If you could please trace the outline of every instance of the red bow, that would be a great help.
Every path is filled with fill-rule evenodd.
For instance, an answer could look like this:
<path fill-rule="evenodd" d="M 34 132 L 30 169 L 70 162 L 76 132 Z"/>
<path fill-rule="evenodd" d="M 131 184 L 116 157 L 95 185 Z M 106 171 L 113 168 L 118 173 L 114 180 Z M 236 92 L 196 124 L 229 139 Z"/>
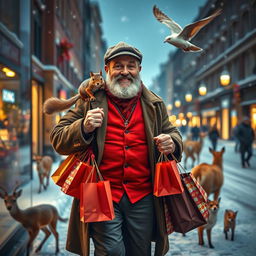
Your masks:
<path fill-rule="evenodd" d="M 60 49 L 60 54 L 58 59 L 59 63 L 62 63 L 64 60 L 65 58 L 68 62 L 70 59 L 70 57 L 69 50 L 75 46 L 71 43 L 66 40 L 68 39 L 62 39 L 59 45 Z"/>

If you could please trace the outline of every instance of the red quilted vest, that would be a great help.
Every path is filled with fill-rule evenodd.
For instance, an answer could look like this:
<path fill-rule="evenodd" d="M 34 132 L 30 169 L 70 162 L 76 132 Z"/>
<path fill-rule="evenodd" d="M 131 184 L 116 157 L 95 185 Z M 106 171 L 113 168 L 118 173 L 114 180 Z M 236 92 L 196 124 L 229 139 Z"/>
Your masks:
<path fill-rule="evenodd" d="M 118 203 L 125 191 L 131 203 L 134 203 L 141 199 L 145 196 L 152 192 L 151 175 L 148 160 L 148 151 L 145 132 L 144 121 L 140 100 L 139 99 L 127 127 L 125 127 L 123 118 L 112 102 L 108 98 L 108 119 L 103 157 L 100 166 L 100 170 L 105 180 L 109 180 L 110 181 L 113 200 Z"/>

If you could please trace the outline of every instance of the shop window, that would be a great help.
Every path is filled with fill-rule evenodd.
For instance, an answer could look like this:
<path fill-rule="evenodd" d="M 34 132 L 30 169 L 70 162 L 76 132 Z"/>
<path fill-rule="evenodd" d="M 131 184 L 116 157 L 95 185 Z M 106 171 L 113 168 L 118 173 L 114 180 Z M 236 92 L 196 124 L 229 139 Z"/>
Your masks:
<path fill-rule="evenodd" d="M 16 0 L 11 0 L 5 1 L 1 0 L 0 3 L 0 22 L 2 22 L 9 30 L 13 32 L 17 35 L 19 35 L 19 15 L 20 9 L 19 5 Z"/>
<path fill-rule="evenodd" d="M 240 37 L 241 37 L 245 36 L 248 31 L 249 31 L 250 27 L 249 24 L 250 26 L 249 22 L 250 24 L 249 19 L 249 12 L 247 11 L 243 13 L 241 22 L 240 23 L 241 28 L 240 31 L 241 32 L 240 35 L 241 33 Z"/>
<path fill-rule="evenodd" d="M 32 81 L 32 153 L 38 155 L 42 155 L 43 149 L 43 143 L 42 139 L 43 137 L 43 133 L 42 128 L 43 130 L 42 111 L 42 106 L 43 102 L 42 101 L 43 97 L 42 92 L 42 86 L 35 81 Z"/>
<path fill-rule="evenodd" d="M 33 12 L 33 41 L 32 39 L 33 46 L 32 44 L 33 53 L 37 58 L 41 60 L 42 54 L 42 17 L 41 10 L 36 6 L 34 6 L 33 9 L 32 14 Z"/>
<path fill-rule="evenodd" d="M 7 189 L 15 184 L 16 181 L 22 183 L 29 179 L 30 179 L 30 163 L 31 165 L 30 156 L 30 121 L 31 117 L 30 112 L 30 107 L 27 103 L 27 99 L 22 98 L 21 91 L 20 76 L 15 70 L 0 63 L 0 177 L 1 175 L 0 185 L 4 185 Z"/>
<path fill-rule="evenodd" d="M 231 129 L 235 129 L 233 128 L 238 124 L 237 111 L 233 109 L 231 112 Z"/>
<path fill-rule="evenodd" d="M 256 25 L 256 14 L 255 16 L 256 10 L 256 3 L 255 0 L 252 6 L 251 13 L 251 29 L 255 29 Z"/>
<path fill-rule="evenodd" d="M 229 139 L 229 109 L 225 108 L 226 109 L 222 109 L 222 138 L 225 139 Z"/>
<path fill-rule="evenodd" d="M 254 105 L 251 105 L 251 110 L 250 108 L 251 116 L 251 124 L 254 131 L 256 134 L 256 104 L 252 104 Z"/>
<path fill-rule="evenodd" d="M 245 67 L 248 67 L 246 66 L 245 65 L 245 53 L 244 53 L 240 55 L 238 64 L 239 68 L 238 67 L 239 77 L 238 76 L 239 80 L 243 80 L 241 79 L 245 78 Z"/>

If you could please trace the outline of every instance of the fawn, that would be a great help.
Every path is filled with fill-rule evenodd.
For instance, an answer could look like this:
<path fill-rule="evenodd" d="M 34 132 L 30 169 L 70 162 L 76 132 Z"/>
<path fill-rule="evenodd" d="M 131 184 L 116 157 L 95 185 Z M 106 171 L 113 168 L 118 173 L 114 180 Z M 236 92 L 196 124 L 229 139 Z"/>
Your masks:
<path fill-rule="evenodd" d="M 102 76 L 102 71 L 98 72 L 100 73 L 96 73 L 90 72 L 90 78 L 82 82 L 79 87 L 78 90 L 79 93 L 69 99 L 66 100 L 57 98 L 56 97 L 52 97 L 46 100 L 43 107 L 43 112 L 47 114 L 51 114 L 55 112 L 58 112 L 63 111 L 69 108 L 73 105 L 75 104 L 78 99 L 89 100 L 95 101 L 95 98 L 93 94 L 94 93 L 100 89 L 104 89 L 105 85 L 105 81 Z"/>
<path fill-rule="evenodd" d="M 200 155 L 203 145 L 204 136 L 202 135 L 200 135 L 200 137 L 199 141 L 193 141 L 190 139 L 185 140 L 184 143 L 184 152 L 185 156 L 184 163 L 184 167 L 187 168 L 186 166 L 187 162 L 187 159 L 190 158 L 192 159 L 192 167 L 194 166 L 194 162 L 195 162 L 197 156 L 197 161 L 199 164 Z M 196 154 L 196 158 L 195 156 Z"/>
<path fill-rule="evenodd" d="M 17 221 L 21 223 L 28 232 L 29 234 L 29 240 L 27 246 L 27 254 L 28 256 L 33 242 L 36 237 L 41 229 L 45 233 L 45 237 L 36 250 L 36 252 L 40 251 L 43 245 L 52 232 L 55 237 L 56 241 L 56 253 L 60 252 L 59 251 L 59 235 L 56 229 L 58 219 L 63 222 L 66 222 L 67 220 L 60 217 L 57 210 L 53 205 L 47 204 L 43 204 L 32 207 L 22 210 L 19 207 L 17 203 L 17 198 L 21 196 L 22 190 L 16 191 L 19 186 L 18 184 L 14 189 L 12 194 L 8 194 L 6 190 L 2 187 L 0 187 L 0 197 L 3 198 L 7 209 L 12 217 Z"/>
<path fill-rule="evenodd" d="M 209 217 L 206 224 L 202 226 L 198 227 L 198 233 L 199 245 L 204 245 L 204 241 L 203 236 L 204 230 L 205 228 L 207 233 L 208 243 L 210 248 L 214 248 L 211 241 L 211 233 L 212 229 L 215 225 L 217 221 L 217 215 L 219 208 L 219 204 L 221 199 L 220 197 L 217 201 L 215 200 L 212 201 L 208 200 L 207 205 L 209 212 Z"/>
<path fill-rule="evenodd" d="M 49 184 L 49 179 L 52 166 L 53 161 L 51 157 L 49 156 L 42 156 L 34 155 L 32 159 L 36 161 L 36 168 L 38 173 L 39 181 L 39 188 L 38 193 L 42 192 L 41 191 L 41 187 L 42 187 L 46 190 Z"/>
<path fill-rule="evenodd" d="M 223 173 L 223 155 L 225 151 L 225 147 L 223 147 L 220 152 L 214 151 L 213 149 L 209 148 L 209 150 L 213 156 L 213 162 L 212 164 L 202 163 L 194 167 L 191 171 L 193 175 L 199 182 L 207 194 L 208 198 L 211 193 L 214 193 L 214 200 L 217 200 L 219 196 L 221 188 L 222 187 L 224 178 Z"/>
<path fill-rule="evenodd" d="M 236 223 L 236 218 L 238 211 L 235 211 L 228 209 L 225 210 L 224 219 L 224 227 L 225 239 L 228 239 L 228 233 L 231 228 L 231 241 L 235 240 L 234 239 L 234 235 Z"/>

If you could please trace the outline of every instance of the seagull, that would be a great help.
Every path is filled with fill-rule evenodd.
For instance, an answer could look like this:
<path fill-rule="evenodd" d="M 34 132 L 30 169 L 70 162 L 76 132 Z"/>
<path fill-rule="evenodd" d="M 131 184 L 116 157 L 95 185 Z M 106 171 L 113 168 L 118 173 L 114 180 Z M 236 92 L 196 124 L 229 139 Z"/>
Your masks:
<path fill-rule="evenodd" d="M 185 52 L 195 52 L 202 51 L 203 49 L 189 42 L 199 31 L 199 30 L 210 22 L 217 16 L 221 14 L 222 10 L 220 9 L 217 10 L 210 16 L 195 22 L 187 25 L 186 25 L 183 30 L 182 27 L 157 8 L 158 7 L 154 6 L 153 11 L 154 15 L 158 21 L 166 25 L 171 31 L 171 35 L 167 36 L 164 41 L 177 47 L 181 49 Z"/>

